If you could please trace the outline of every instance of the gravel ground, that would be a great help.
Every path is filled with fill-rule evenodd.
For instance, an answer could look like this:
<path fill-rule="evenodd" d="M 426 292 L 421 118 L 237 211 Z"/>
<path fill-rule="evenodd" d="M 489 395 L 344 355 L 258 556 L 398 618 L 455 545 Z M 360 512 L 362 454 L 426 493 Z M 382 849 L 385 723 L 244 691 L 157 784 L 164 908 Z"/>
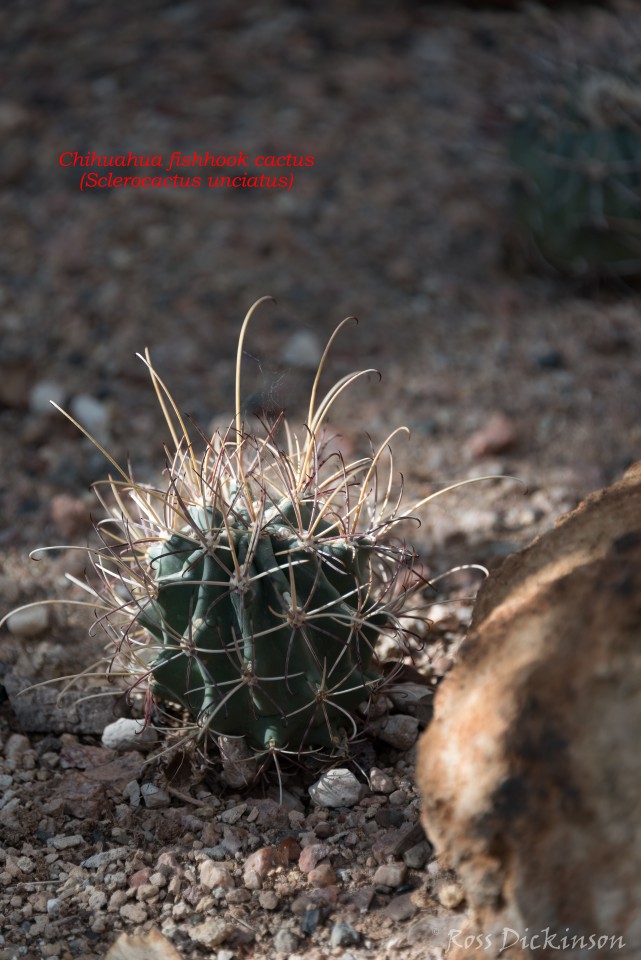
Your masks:
<path fill-rule="evenodd" d="M 292 420 L 299 419 L 323 342 L 342 317 L 355 313 L 361 322 L 343 332 L 332 353 L 328 383 L 355 368 L 375 367 L 383 374 L 360 382 L 331 412 L 341 449 L 351 458 L 404 422 L 413 434 L 394 446 L 408 501 L 455 480 L 505 473 L 524 481 L 485 482 L 453 492 L 426 509 L 412 540 L 433 575 L 464 561 L 492 565 L 546 528 L 589 491 L 614 480 L 641 451 L 641 336 L 637 291 L 621 285 L 581 288 L 559 278 L 530 275 L 514 266 L 508 207 L 507 131 L 511 107 L 534 96 L 566 62 L 635 63 L 641 29 L 636 2 L 497 10 L 474 5 L 355 3 L 140 3 L 125 17 L 117 6 L 54 0 L 35 5 L 14 0 L 1 9 L 0 179 L 0 458 L 0 594 L 3 610 L 34 600 L 75 596 L 63 572 L 84 573 L 79 554 L 52 552 L 36 564 L 26 557 L 35 546 L 86 542 L 98 509 L 88 487 L 109 470 L 103 458 L 47 401 L 54 399 L 91 427 L 118 460 L 132 459 L 139 479 L 156 479 L 164 466 L 165 431 L 142 363 L 134 356 L 147 346 L 182 409 L 203 425 L 232 418 L 235 343 L 241 319 L 254 299 L 269 293 L 279 301 L 258 314 L 247 341 L 244 400 L 247 416 L 285 406 Z M 52 729 L 50 687 L 14 701 L 12 686 L 77 672 L 101 656 L 100 642 L 87 636 L 88 618 L 60 605 L 40 625 L 1 637 L 4 680 L 13 700 L 1 708 L 0 910 L 6 918 L 0 938 L 0 958 L 102 958 L 119 933 L 157 929 L 183 960 L 305 954 L 309 957 L 439 956 L 466 911 L 456 881 L 430 860 L 428 847 L 402 847 L 418 816 L 411 755 L 376 740 L 350 767 L 363 785 L 378 767 L 391 782 L 347 809 L 311 807 L 307 789 L 313 772 L 284 780 L 284 805 L 276 806 L 266 780 L 255 795 L 233 795 L 188 756 L 182 766 L 158 757 L 100 747 L 101 729 L 114 718 L 114 697 L 68 712 L 65 729 Z M 314 166 L 297 168 L 292 189 L 78 190 L 81 169 L 59 166 L 61 152 L 116 154 L 193 153 L 314 156 Z M 417 666 L 432 687 L 451 665 L 469 617 L 468 601 L 437 608 L 439 621 Z M 247 858 L 263 846 L 278 851 L 260 888 L 245 882 Z M 452 580 L 452 597 L 470 595 L 473 579 Z M 319 844 L 328 865 L 307 870 Z M 146 783 L 160 789 L 141 801 L 136 793 Z"/>

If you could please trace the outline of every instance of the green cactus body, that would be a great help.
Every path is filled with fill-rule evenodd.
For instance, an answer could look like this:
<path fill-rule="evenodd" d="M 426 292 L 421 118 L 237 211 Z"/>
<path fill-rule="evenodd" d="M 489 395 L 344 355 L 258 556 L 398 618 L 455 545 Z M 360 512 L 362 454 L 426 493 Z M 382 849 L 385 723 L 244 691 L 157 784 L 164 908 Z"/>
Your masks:
<path fill-rule="evenodd" d="M 253 748 L 297 748 L 302 744 L 330 746 L 338 741 L 348 713 L 368 698 L 381 677 L 370 667 L 379 628 L 388 621 L 371 596 L 370 547 L 364 538 L 354 544 L 342 539 L 325 519 L 315 525 L 313 550 L 301 537 L 297 526 L 301 518 L 307 531 L 314 521 L 311 503 L 293 504 L 286 500 L 260 529 L 238 520 L 225 526 L 210 508 L 191 512 L 202 528 L 173 534 L 165 543 L 154 545 L 147 554 L 157 593 L 139 614 L 138 622 L 161 644 L 161 652 L 150 665 L 153 694 L 181 703 L 198 723 L 216 734 L 244 734 Z"/>
<path fill-rule="evenodd" d="M 511 134 L 510 153 L 516 175 L 513 186 L 513 209 L 517 227 L 534 257 L 563 273 L 581 277 L 602 275 L 631 276 L 641 272 L 641 91 L 611 77 L 592 77 L 582 85 L 568 88 L 558 102 L 547 101 L 530 109 L 515 126 Z"/>

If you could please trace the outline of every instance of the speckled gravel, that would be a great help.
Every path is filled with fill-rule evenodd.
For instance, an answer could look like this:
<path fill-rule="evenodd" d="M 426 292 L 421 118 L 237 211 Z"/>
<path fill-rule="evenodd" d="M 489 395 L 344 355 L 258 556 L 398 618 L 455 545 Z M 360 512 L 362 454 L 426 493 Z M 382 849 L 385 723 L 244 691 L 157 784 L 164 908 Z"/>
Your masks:
<path fill-rule="evenodd" d="M 358 946 L 365 957 L 384 946 L 395 918 L 436 917 L 445 901 L 443 872 L 423 870 L 430 849 L 418 826 L 419 804 L 411 779 L 412 754 L 396 754 L 395 765 L 376 769 L 374 785 L 384 777 L 403 798 L 402 804 L 393 805 L 394 794 L 374 793 L 362 782 L 362 800 L 354 806 L 324 808 L 310 802 L 308 791 L 293 787 L 277 799 L 262 796 L 212 795 L 202 784 L 179 791 L 181 796 L 159 810 L 127 802 L 132 764 L 137 764 L 139 782 L 163 778 L 159 760 L 146 766 L 139 752 L 119 754 L 72 735 L 29 740 L 1 723 L 0 826 L 6 844 L 0 852 L 0 910 L 7 917 L 0 944 L 0 960 L 21 956 L 97 959 L 121 930 L 156 928 L 185 957 L 195 956 L 193 948 L 229 946 L 233 956 L 251 946 L 257 956 L 293 952 L 301 944 L 322 950 L 341 945 Z M 70 809 L 68 802 L 84 784 L 89 791 L 86 807 Z M 90 784 L 101 783 L 99 802 Z"/>

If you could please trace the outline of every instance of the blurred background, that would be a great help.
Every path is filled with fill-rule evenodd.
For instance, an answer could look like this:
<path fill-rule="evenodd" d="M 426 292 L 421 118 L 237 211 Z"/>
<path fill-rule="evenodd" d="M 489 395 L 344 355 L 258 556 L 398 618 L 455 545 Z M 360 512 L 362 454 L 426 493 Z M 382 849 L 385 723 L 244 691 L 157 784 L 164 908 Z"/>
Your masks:
<path fill-rule="evenodd" d="M 462 559 L 493 563 L 641 456 L 641 335 L 635 278 L 568 275 L 522 258 L 511 205 L 510 125 L 576 63 L 637 70 L 641 15 L 638 4 L 455 4 L 334 0 L 323 2 L 137 2 L 132 11 L 91 0 L 9 1 L 0 10 L 1 57 L 0 130 L 0 454 L 2 458 L 0 560 L 6 604 L 26 600 L 59 574 L 55 560 L 34 570 L 25 553 L 38 543 L 82 542 L 90 528 L 91 484 L 109 471 L 103 457 L 47 403 L 51 398 L 73 412 L 122 462 L 130 457 L 139 479 L 156 480 L 164 464 L 163 443 L 168 439 L 144 366 L 134 355 L 147 347 L 181 408 L 204 427 L 232 420 L 235 343 L 243 315 L 256 298 L 270 293 L 278 303 L 261 308 L 248 334 L 242 389 L 247 411 L 258 414 L 284 408 L 292 419 L 300 417 L 325 340 L 341 318 L 354 313 L 361 323 L 342 332 L 327 369 L 326 387 L 352 368 L 377 367 L 383 376 L 362 381 L 332 412 L 332 423 L 348 456 L 367 448 L 366 432 L 379 442 L 400 422 L 412 428 L 412 438 L 397 444 L 396 462 L 409 496 L 421 496 L 447 482 L 490 473 L 517 474 L 528 487 L 491 483 L 465 488 L 430 507 L 415 540 L 435 570 Z M 81 168 L 59 166 L 62 151 L 170 156 L 173 151 L 315 156 L 314 167 L 296 168 L 293 189 L 78 190 Z"/>

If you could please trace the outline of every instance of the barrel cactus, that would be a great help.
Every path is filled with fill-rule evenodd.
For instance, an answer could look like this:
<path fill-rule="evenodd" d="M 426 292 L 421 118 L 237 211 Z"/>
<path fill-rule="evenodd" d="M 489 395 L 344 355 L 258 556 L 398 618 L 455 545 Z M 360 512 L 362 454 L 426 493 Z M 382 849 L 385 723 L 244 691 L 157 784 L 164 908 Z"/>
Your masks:
<path fill-rule="evenodd" d="M 312 754 L 322 762 L 348 754 L 350 742 L 361 732 L 371 701 L 395 675 L 383 674 L 376 650 L 381 637 L 397 645 L 400 664 L 426 620 L 426 582 L 413 549 L 394 535 L 398 526 L 434 497 L 475 480 L 463 480 L 432 493 L 405 510 L 392 494 L 394 476 L 391 440 L 406 428 L 394 429 L 379 449 L 350 463 L 326 447 L 323 424 L 333 403 L 357 378 L 376 371 L 364 370 L 345 375 L 319 400 L 319 382 L 333 338 L 350 318 L 339 325 L 330 339 L 316 373 L 303 432 L 297 437 L 281 416 L 258 432 L 248 431 L 241 415 L 241 362 L 246 328 L 261 299 L 250 309 L 241 328 L 236 363 L 235 418 L 226 430 L 192 440 L 185 420 L 146 353 L 144 358 L 173 443 L 161 486 L 137 482 L 70 414 L 65 414 L 108 458 L 117 474 L 94 487 L 107 516 L 97 526 L 102 545 L 86 548 L 99 579 L 98 584 L 67 576 L 91 595 L 89 600 L 69 601 L 94 608 L 97 624 L 108 634 L 109 673 L 126 681 L 130 692 L 143 693 L 147 718 L 161 728 L 171 712 L 172 727 L 182 710 L 185 737 L 196 740 L 210 759 L 209 745 L 217 745 L 231 784 L 245 786 L 259 767 L 282 754 Z"/>
<path fill-rule="evenodd" d="M 379 449 L 349 464 L 326 448 L 323 426 L 329 409 L 340 394 L 369 369 L 346 375 L 320 400 L 319 383 L 328 351 L 343 321 L 329 340 L 314 381 L 304 430 L 298 438 L 282 417 L 255 433 L 248 430 L 241 416 L 241 361 L 246 328 L 260 300 L 247 314 L 238 341 L 234 420 L 226 430 L 192 439 L 186 422 L 146 352 L 144 356 L 172 441 L 162 485 L 141 484 L 94 439 L 117 473 L 94 488 L 108 516 L 97 525 L 102 544 L 88 548 L 100 584 L 69 578 L 92 595 L 83 603 L 95 609 L 97 622 L 109 636 L 110 673 L 125 679 L 131 691 L 144 692 L 148 717 L 161 727 L 170 702 L 173 721 L 182 710 L 186 734 L 204 745 L 218 744 L 224 760 L 232 743 L 245 762 L 285 753 L 313 753 L 323 759 L 347 752 L 349 742 L 360 732 L 368 703 L 386 682 L 376 655 L 377 641 L 384 635 L 406 651 L 414 634 L 412 617 L 425 619 L 425 586 L 414 551 L 391 534 L 407 514 L 392 497 L 393 467 L 390 442 L 404 427 L 393 431 Z M 437 494 L 415 503 L 417 508 Z"/>
<path fill-rule="evenodd" d="M 510 153 L 514 171 L 513 209 L 517 230 L 526 247 L 529 259 L 568 275 L 582 278 L 631 276 L 641 273 L 641 87 L 638 83 L 602 72 L 594 72 L 588 76 L 558 84 L 550 95 L 521 111 L 511 133 Z"/>

